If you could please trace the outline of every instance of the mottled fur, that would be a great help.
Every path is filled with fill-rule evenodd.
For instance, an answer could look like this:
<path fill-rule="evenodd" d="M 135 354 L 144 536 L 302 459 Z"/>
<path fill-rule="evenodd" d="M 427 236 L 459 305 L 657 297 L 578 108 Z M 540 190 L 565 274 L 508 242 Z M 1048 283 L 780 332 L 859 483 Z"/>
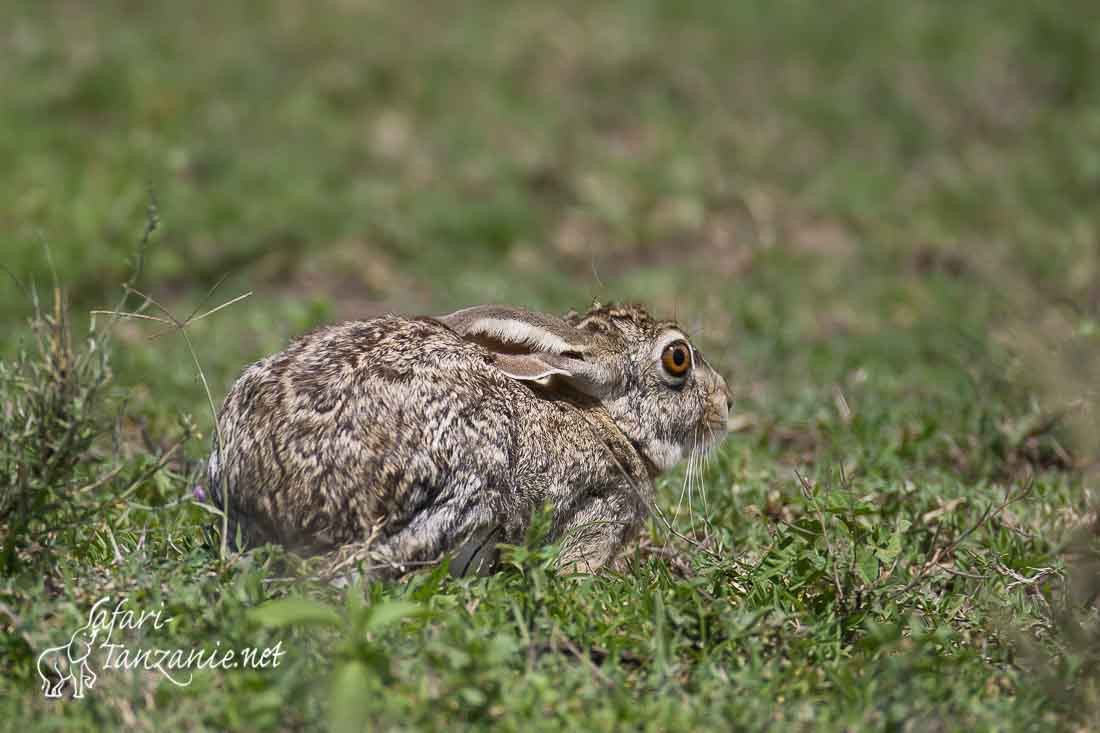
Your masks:
<path fill-rule="evenodd" d="M 634 536 L 649 511 L 653 477 L 694 450 L 711 447 L 725 434 L 728 396 L 725 383 L 694 350 L 694 366 L 684 380 L 671 379 L 661 366 L 660 349 L 682 333 L 674 323 L 654 321 L 641 307 L 595 306 L 585 314 L 571 313 L 562 319 L 502 306 L 482 306 L 437 318 L 388 316 L 324 328 L 294 341 L 285 351 L 250 366 L 229 392 L 218 418 L 223 443 L 210 460 L 210 482 L 220 505 L 223 485 L 228 488 L 231 526 L 250 545 L 273 541 L 310 554 L 358 548 L 378 574 L 393 574 L 456 552 L 458 568 L 489 569 L 495 543 L 521 540 L 534 510 L 548 504 L 553 512 L 552 539 L 565 538 L 563 563 L 579 569 L 598 569 Z"/>

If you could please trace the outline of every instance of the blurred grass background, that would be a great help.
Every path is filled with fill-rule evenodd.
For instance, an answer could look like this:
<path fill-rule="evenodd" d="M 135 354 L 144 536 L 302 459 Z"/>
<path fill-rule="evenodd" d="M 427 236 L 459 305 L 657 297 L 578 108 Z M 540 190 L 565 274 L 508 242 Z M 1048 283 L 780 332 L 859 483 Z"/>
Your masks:
<path fill-rule="evenodd" d="M 973 277 L 971 261 L 1004 263 L 1050 293 L 1096 300 L 1096 194 L 1100 175 L 1100 130 L 1093 4 L 923 2 L 901 5 L 845 0 L 824 11 L 812 2 L 477 3 L 469 5 L 372 3 L 8 3 L 0 41 L 5 133 L 0 140 L 0 195 L 6 267 L 23 278 L 46 279 L 45 241 L 81 309 L 113 304 L 143 220 L 148 188 L 155 190 L 164 224 L 143 288 L 184 310 L 223 275 L 220 298 L 255 289 L 255 299 L 196 329 L 215 382 L 224 389 L 243 364 L 273 350 L 312 323 L 393 309 L 431 312 L 492 299 L 554 309 L 583 305 L 593 297 L 643 299 L 658 310 L 682 313 L 738 375 L 835 378 L 812 360 L 815 345 L 838 334 L 878 339 L 889 367 L 912 365 L 913 332 L 934 323 L 984 323 L 996 293 Z M 167 411 L 200 405 L 193 374 L 170 337 L 150 346 L 136 331 L 123 356 L 128 381 L 146 384 Z M 5 329 L 15 329 L 27 307 L 24 295 L 8 283 L 0 292 Z"/>
<path fill-rule="evenodd" d="M 977 507 L 1029 469 L 1047 476 L 1037 499 L 1014 520 L 1029 533 L 1025 550 L 1007 552 L 1003 526 L 978 540 L 1024 569 L 1051 561 L 1063 532 L 1085 520 L 1093 434 L 1086 416 L 1077 432 L 1047 435 L 1047 417 L 1090 395 L 1100 299 L 1100 5 L 1082 0 L 882 3 L 859 0 L 514 3 L 374 2 L 6 2 L 0 4 L 0 240 L 4 267 L 26 283 L 48 284 L 52 260 L 78 315 L 116 303 L 153 190 L 162 220 L 140 288 L 185 316 L 225 276 L 209 306 L 251 290 L 253 297 L 193 326 L 192 333 L 218 400 L 244 366 L 318 323 L 394 310 L 428 314 L 492 300 L 554 310 L 585 306 L 593 297 L 644 301 L 661 315 L 677 315 L 731 382 L 748 430 L 731 439 L 711 483 L 712 519 L 735 534 L 733 545 L 759 554 L 799 492 L 786 467 L 795 463 L 826 481 L 840 465 L 862 477 L 865 495 L 910 497 L 877 509 L 891 527 L 897 513 L 932 511 L 957 497 Z M 125 322 L 114 355 L 115 381 L 128 392 L 128 415 L 157 440 L 185 412 L 207 433 L 212 422 L 182 339 Z M 27 295 L 13 280 L 0 283 L 0 349 L 11 357 L 24 341 Z M 968 694 L 997 696 L 1020 683 L 968 656 Z M 932 693 L 918 701 L 996 722 L 1008 707 L 975 708 Z M 846 703 L 878 709 L 865 679 L 854 673 Z M 1028 698 L 1028 722 L 1045 721 L 1042 701 Z M 195 438 L 186 450 L 201 458 L 207 442 Z M 902 724 L 899 716 L 848 719 Z"/>

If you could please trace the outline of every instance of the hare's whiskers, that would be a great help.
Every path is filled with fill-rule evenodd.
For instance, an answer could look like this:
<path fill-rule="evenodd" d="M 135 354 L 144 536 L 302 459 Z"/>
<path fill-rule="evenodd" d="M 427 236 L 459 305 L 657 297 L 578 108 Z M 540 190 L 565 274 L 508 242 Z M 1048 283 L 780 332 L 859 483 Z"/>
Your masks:
<path fill-rule="evenodd" d="M 680 495 L 676 505 L 676 508 L 673 514 L 673 518 L 679 518 L 681 507 L 682 507 L 685 495 L 688 491 L 690 474 L 688 468 L 685 468 Z M 690 497 L 689 499 L 689 512 L 690 510 Z"/>
<path fill-rule="evenodd" d="M 713 451 L 707 449 L 703 451 L 702 462 L 702 466 L 700 472 L 700 485 L 703 501 L 705 539 L 709 539 L 711 527 L 711 522 L 707 494 L 706 481 L 703 476 L 713 461 Z M 706 439 L 706 443 L 709 447 L 714 436 L 714 429 L 708 424 L 704 425 Z"/>
<path fill-rule="evenodd" d="M 689 456 L 687 471 L 688 479 L 687 485 L 688 489 L 689 520 L 692 536 L 694 537 L 696 532 L 694 518 L 693 491 L 693 485 L 697 479 L 698 457 L 698 447 L 699 429 L 697 426 L 694 432 L 692 446 Z"/>

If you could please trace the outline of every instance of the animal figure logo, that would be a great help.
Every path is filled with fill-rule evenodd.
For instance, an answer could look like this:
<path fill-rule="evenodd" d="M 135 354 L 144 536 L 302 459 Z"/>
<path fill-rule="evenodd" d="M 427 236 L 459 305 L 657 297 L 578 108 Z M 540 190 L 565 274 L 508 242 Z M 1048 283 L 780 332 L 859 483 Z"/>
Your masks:
<path fill-rule="evenodd" d="M 88 662 L 98 629 L 94 628 L 91 617 L 88 622 L 75 631 L 67 644 L 48 648 L 39 655 L 37 662 L 37 670 L 42 680 L 41 688 L 46 698 L 59 699 L 68 683 L 73 683 L 73 698 L 83 698 L 85 689 L 93 688 L 97 677 Z"/>

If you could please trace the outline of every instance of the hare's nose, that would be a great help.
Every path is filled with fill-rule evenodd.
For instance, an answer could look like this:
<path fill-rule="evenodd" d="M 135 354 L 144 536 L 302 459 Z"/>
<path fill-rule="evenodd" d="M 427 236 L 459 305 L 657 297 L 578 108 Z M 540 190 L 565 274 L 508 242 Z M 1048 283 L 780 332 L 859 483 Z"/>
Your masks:
<path fill-rule="evenodd" d="M 727 410 L 732 412 L 733 408 L 733 403 L 732 396 L 727 395 L 726 402 Z"/>

